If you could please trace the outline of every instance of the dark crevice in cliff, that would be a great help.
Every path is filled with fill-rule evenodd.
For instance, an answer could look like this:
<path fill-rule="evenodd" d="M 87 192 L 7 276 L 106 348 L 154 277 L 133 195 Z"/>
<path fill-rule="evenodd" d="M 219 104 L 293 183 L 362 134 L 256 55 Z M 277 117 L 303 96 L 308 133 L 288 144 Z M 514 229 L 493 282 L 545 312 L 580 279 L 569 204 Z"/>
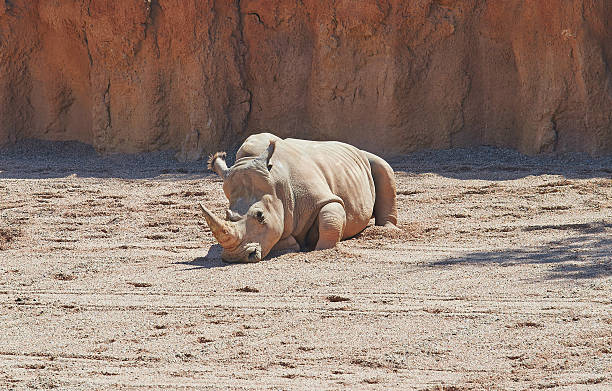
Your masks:
<path fill-rule="evenodd" d="M 338 33 L 338 29 L 339 23 L 337 19 L 337 15 L 336 0 L 334 0 L 333 8 L 333 12 L 332 16 L 331 23 L 333 30 L 332 34 L 330 36 L 334 41 L 336 45 L 336 49 L 340 47 L 341 43 L 340 38 Z"/>
<path fill-rule="evenodd" d="M 556 112 L 552 114 L 551 121 L 551 129 L 552 133 L 551 137 L 550 152 L 553 152 L 557 150 L 558 140 L 559 136 L 557 122 L 557 114 Z M 547 152 L 548 152 L 545 148 L 549 146 L 544 145 L 543 148 Z"/>
<path fill-rule="evenodd" d="M 244 21 L 241 0 L 236 0 L 237 25 L 236 34 L 236 45 L 235 49 L 236 53 L 236 59 L 241 81 L 240 86 L 248 95 L 247 100 L 240 104 L 248 103 L 248 108 L 243 121 L 242 122 L 242 129 L 240 129 L 241 133 L 246 130 L 252 111 L 252 101 L 253 95 L 252 90 L 248 85 L 248 81 L 247 62 L 246 58 L 248 54 L 248 48 L 244 39 Z"/>
<path fill-rule="evenodd" d="M 107 117 L 105 127 L 107 129 L 111 129 L 112 127 L 111 103 L 110 91 L 111 85 L 111 81 L 109 80 L 105 91 L 103 95 L 103 100 L 105 107 L 105 112 Z"/>
<path fill-rule="evenodd" d="M 91 83 L 91 75 L 93 64 L 93 60 L 91 50 L 87 33 L 87 25 L 90 21 L 91 15 L 91 4 L 92 0 L 88 0 L 86 3 L 86 13 L 87 17 L 83 21 L 82 33 L 83 37 L 83 41 L 86 49 L 89 62 L 88 79 Z"/>
<path fill-rule="evenodd" d="M 141 24 L 144 28 L 144 35 L 143 39 L 136 44 L 134 51 L 135 55 L 139 54 L 142 48 L 143 43 L 147 40 L 148 37 L 152 36 L 156 56 L 159 60 L 161 54 L 159 46 L 157 28 L 159 16 L 163 10 L 158 0 L 147 0 L 146 11 L 144 23 Z"/>
<path fill-rule="evenodd" d="M 69 88 L 63 88 L 54 99 L 59 105 L 56 109 L 54 114 L 54 118 L 47 124 L 43 131 L 45 134 L 53 131 L 56 126 L 60 125 L 63 119 L 65 118 L 76 99 Z"/>
<path fill-rule="evenodd" d="M 15 16 L 14 8 L 14 4 L 10 0 L 6 0 L 4 1 L 5 5 L 5 13 L 9 15 L 10 16 Z"/>
<path fill-rule="evenodd" d="M 249 89 L 245 87 L 245 89 L 248 95 L 248 99 L 241 103 L 248 103 L 248 110 L 245 117 L 244 124 L 244 129 L 248 126 L 248 122 L 250 117 L 252 113 L 252 107 L 253 107 L 252 103 L 253 97 L 252 93 Z"/>
<path fill-rule="evenodd" d="M 90 67 L 90 71 L 91 73 L 91 68 L 93 65 L 93 60 L 89 44 L 86 28 L 83 28 L 83 38 L 88 57 Z"/>
<path fill-rule="evenodd" d="M 160 74 L 156 82 L 156 85 L 153 96 L 153 107 L 152 112 L 154 119 L 151 131 L 153 132 L 149 143 L 154 149 L 161 149 L 168 144 L 169 140 L 168 139 L 169 134 L 168 129 L 170 125 L 168 102 L 168 91 L 172 90 L 172 79 L 166 79 Z"/>
<path fill-rule="evenodd" d="M 213 3 L 208 11 L 210 14 L 210 18 L 211 22 L 208 25 L 206 30 L 207 32 L 207 40 L 209 45 L 211 46 L 215 43 L 217 38 L 216 35 L 216 29 L 218 18 L 218 13 Z M 196 36 L 194 30 L 194 39 Z"/>
<path fill-rule="evenodd" d="M 472 88 L 472 78 L 467 69 L 464 69 L 464 79 L 466 84 L 460 101 L 456 121 L 459 123 L 454 123 L 450 131 L 449 144 L 450 142 L 449 148 L 453 148 L 457 146 L 456 138 L 458 134 L 461 134 L 465 129 L 466 103 L 470 95 Z M 480 142 L 485 142 L 481 138 Z"/>

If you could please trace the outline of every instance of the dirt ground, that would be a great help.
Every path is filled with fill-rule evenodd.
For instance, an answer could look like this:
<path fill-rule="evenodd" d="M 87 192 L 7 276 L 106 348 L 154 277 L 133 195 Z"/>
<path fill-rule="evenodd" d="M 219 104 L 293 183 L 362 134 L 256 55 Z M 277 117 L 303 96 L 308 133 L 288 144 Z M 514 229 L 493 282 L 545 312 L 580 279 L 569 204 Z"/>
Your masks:
<path fill-rule="evenodd" d="M 205 171 L 205 162 L 178 164 L 165 153 L 101 158 L 83 144 L 28 142 L 0 151 L 0 389 L 123 390 L 162 389 L 414 389 L 419 390 L 524 389 L 611 390 L 612 374 L 612 157 L 590 158 L 580 155 L 526 157 L 510 151 L 491 148 L 416 153 L 391 160 L 397 174 L 401 235 L 373 226 L 334 249 L 320 252 L 274 254 L 258 264 L 226 265 L 219 260 L 220 251 L 195 205 L 203 200 L 221 214 L 226 204 L 219 180 Z"/>

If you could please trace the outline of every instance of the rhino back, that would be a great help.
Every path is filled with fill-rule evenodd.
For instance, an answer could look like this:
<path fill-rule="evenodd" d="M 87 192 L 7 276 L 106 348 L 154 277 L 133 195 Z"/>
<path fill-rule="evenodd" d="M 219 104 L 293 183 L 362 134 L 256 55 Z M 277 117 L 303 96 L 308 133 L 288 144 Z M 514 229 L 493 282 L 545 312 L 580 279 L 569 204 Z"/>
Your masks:
<path fill-rule="evenodd" d="M 294 234 L 305 233 L 313 224 L 321 207 L 330 202 L 339 202 L 343 204 L 346 214 L 346 225 L 342 239 L 353 236 L 365 228 L 372 216 L 375 199 L 375 188 L 368 159 L 362 151 L 350 145 L 339 142 L 322 142 L 294 139 L 286 139 L 278 144 L 272 163 L 276 160 L 286 165 L 295 204 L 293 215 L 294 224 Z"/>

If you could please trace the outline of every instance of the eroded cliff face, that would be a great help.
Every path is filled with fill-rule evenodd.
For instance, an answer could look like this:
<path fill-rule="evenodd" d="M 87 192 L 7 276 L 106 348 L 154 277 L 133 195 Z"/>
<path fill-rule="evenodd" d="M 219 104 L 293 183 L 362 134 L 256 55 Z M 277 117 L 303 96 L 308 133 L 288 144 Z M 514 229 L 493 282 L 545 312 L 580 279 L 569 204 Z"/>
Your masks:
<path fill-rule="evenodd" d="M 443 148 L 484 144 L 512 147 L 528 153 L 555 151 L 584 151 L 595 154 L 612 152 L 612 15 L 612 2 L 589 0 L 512 1 L 446 0 L 389 1 L 385 0 L 284 0 L 127 0 L 123 1 L 91 0 L 51 1 L 35 0 L 0 0 L 0 145 L 26 138 L 81 141 L 92 144 L 102 153 L 175 149 L 180 159 L 196 159 L 218 149 L 225 148 L 264 128 L 284 137 L 343 140 L 379 153 L 394 154 L 424 148 Z"/>

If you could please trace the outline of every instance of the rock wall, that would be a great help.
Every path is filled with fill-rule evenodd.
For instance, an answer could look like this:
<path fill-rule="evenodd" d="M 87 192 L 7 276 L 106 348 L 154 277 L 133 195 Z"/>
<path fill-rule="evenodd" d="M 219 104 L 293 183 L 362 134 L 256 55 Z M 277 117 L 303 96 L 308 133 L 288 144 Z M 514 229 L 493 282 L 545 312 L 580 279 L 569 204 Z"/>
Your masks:
<path fill-rule="evenodd" d="M 214 150 L 226 148 L 259 130 L 268 128 L 281 136 L 342 140 L 387 155 L 425 148 L 444 148 L 485 144 L 511 147 L 529 153 L 556 151 L 585 151 L 596 155 L 612 151 L 612 2 L 592 0 L 518 0 L 514 1 L 456 0 L 173 0 L 0 0 L 0 145 L 26 138 L 76 140 L 92 144 L 102 153 L 175 149 L 180 159 L 196 159 Z"/>

